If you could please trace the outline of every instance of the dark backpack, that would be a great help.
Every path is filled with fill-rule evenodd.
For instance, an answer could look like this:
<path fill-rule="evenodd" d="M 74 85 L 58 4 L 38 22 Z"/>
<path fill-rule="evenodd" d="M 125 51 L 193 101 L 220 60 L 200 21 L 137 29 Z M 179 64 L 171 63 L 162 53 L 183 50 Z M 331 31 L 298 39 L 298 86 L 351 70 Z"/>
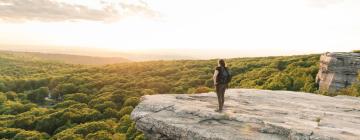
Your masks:
<path fill-rule="evenodd" d="M 228 69 L 227 67 L 217 67 L 216 70 L 218 70 L 219 74 L 218 72 L 217 79 L 217 83 L 222 84 L 228 84 L 231 80 L 231 74 Z"/>

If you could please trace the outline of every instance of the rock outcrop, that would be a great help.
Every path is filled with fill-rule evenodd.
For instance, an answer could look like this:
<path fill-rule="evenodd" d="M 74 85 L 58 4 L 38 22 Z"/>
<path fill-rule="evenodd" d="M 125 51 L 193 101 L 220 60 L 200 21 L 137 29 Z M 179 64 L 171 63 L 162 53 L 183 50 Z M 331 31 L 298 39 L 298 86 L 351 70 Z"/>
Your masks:
<path fill-rule="evenodd" d="M 330 97 L 307 93 L 302 93 L 286 91 L 274 91 L 243 89 L 231 89 L 226 91 L 224 112 L 219 113 L 214 111 L 217 107 L 217 98 L 215 93 L 208 93 L 189 95 L 184 94 L 152 95 L 143 96 L 141 102 L 134 110 L 131 115 L 132 119 L 136 122 L 137 129 L 145 133 L 146 137 L 155 140 L 161 139 L 188 140 L 285 140 L 289 139 L 296 140 L 360 140 L 360 98 L 343 96 Z"/>
<path fill-rule="evenodd" d="M 344 88 L 351 85 L 353 82 L 357 81 L 358 70 L 360 69 L 360 53 L 326 53 L 321 56 L 320 61 L 320 67 L 319 72 L 316 79 L 319 85 L 319 87 L 321 91 L 325 91 L 330 93 L 334 93 L 340 89 Z"/>

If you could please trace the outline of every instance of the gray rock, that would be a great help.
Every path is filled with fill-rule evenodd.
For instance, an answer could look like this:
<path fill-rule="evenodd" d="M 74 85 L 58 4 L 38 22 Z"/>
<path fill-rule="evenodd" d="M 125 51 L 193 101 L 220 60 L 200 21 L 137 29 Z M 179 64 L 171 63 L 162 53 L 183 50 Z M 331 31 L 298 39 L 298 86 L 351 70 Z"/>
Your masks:
<path fill-rule="evenodd" d="M 180 140 L 279 140 L 360 140 L 360 98 L 343 96 L 335 97 L 322 96 L 314 94 L 285 91 L 273 91 L 249 89 L 230 89 L 226 91 L 224 112 L 220 113 L 214 111 L 217 107 L 217 98 L 215 93 L 208 93 L 189 95 L 170 94 L 160 95 L 151 95 L 143 96 L 141 102 L 134 110 L 131 115 L 132 119 L 136 122 L 137 129 L 145 133 L 146 137 L 155 140 L 161 139 L 165 140 L 169 139 Z"/>
<path fill-rule="evenodd" d="M 318 83 L 321 91 L 326 91 L 332 94 L 341 89 L 351 85 L 353 83 L 357 81 L 358 70 L 360 69 L 360 54 L 358 53 L 326 53 L 321 56 L 320 61 L 320 67 L 316 80 Z"/>

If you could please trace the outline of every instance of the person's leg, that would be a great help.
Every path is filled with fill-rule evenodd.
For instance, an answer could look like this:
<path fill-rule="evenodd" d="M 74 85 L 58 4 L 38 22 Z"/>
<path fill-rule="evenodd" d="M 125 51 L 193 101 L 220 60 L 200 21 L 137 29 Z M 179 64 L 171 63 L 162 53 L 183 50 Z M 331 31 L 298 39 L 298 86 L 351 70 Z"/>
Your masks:
<path fill-rule="evenodd" d="M 221 102 L 221 110 L 223 109 L 224 103 L 224 99 L 225 101 L 224 96 L 226 88 L 226 86 L 225 85 L 221 85 L 220 89 L 221 91 L 220 90 Z"/>
<path fill-rule="evenodd" d="M 224 106 L 225 98 L 224 96 L 227 88 L 228 88 L 228 87 L 227 83 L 225 86 L 224 84 L 222 95 L 222 100 L 223 98 L 222 102 L 222 106 Z"/>
<path fill-rule="evenodd" d="M 221 110 L 221 106 L 222 102 L 221 97 L 221 89 L 220 85 L 216 85 L 215 87 L 216 89 L 216 93 L 218 98 L 219 112 Z"/>

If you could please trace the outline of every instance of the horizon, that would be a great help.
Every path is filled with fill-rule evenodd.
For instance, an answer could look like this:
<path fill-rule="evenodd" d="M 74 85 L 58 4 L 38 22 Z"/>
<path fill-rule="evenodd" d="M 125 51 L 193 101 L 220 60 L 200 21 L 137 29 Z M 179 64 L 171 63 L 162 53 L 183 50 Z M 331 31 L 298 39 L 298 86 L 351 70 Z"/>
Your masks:
<path fill-rule="evenodd" d="M 268 1 L 264 0 L 244 1 L 221 1 L 217 0 L 211 1 L 177 1 L 133 0 L 129 1 L 101 0 L 84 1 L 80 0 L 73 1 L 67 0 L 32 0 L 14 1 L 0 0 L 0 49 L 5 50 L 71 54 L 112 57 L 120 57 L 131 54 L 171 55 L 181 58 L 203 59 L 224 58 L 273 56 L 316 54 L 327 52 L 347 52 L 358 49 L 360 45 L 360 18 L 360 2 L 353 0 L 296 0 L 292 1 L 280 0 Z"/>
<path fill-rule="evenodd" d="M 291 56 L 311 55 L 318 54 L 323 54 L 327 52 L 295 53 L 278 54 L 266 55 L 267 54 L 261 55 L 262 54 L 254 55 L 228 55 L 223 57 L 219 55 L 217 55 L 206 57 L 199 57 L 199 55 L 193 55 L 195 56 L 181 54 L 175 52 L 179 50 L 154 50 L 149 51 L 119 52 L 115 52 L 110 49 L 106 50 L 95 48 L 86 48 L 86 51 L 82 48 L 71 49 L 67 48 L 58 49 L 58 48 L 40 50 L 31 48 L 26 49 L 22 48 L 3 48 L 0 45 L 0 52 L 9 52 L 30 53 L 53 54 L 67 55 L 84 56 L 90 57 L 113 58 L 123 58 L 134 61 L 138 61 L 169 60 L 199 60 L 222 59 L 245 58 L 268 57 Z M 192 50 L 192 53 L 198 53 L 204 50 Z M 352 52 L 350 51 L 331 51 L 334 52 Z M 144 58 L 150 56 L 155 58 Z M 191 51 L 190 49 L 185 51 Z M 236 51 L 231 53 L 237 53 Z M 140 56 L 142 58 L 136 58 Z"/>

